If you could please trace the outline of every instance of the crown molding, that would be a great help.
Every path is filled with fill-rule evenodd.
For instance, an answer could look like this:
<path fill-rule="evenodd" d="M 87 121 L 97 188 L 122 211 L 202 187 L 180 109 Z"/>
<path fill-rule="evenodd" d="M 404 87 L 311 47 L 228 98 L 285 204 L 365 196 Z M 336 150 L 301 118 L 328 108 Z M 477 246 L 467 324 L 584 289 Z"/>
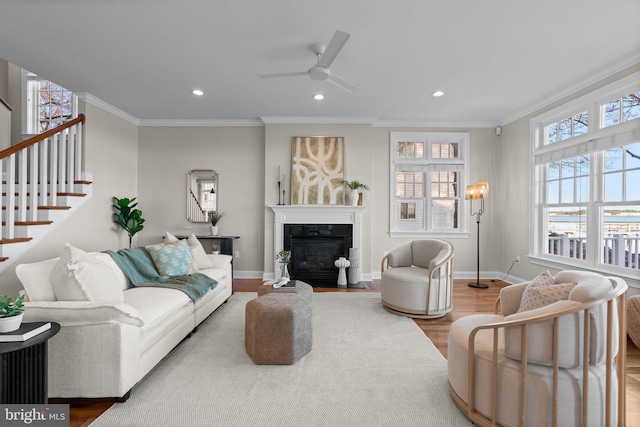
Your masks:
<path fill-rule="evenodd" d="M 427 121 L 413 121 L 391 120 L 377 120 L 371 125 L 374 127 L 401 128 L 457 128 L 461 129 L 480 128 L 495 128 L 498 124 L 494 122 L 479 121 L 477 122 L 473 121 L 463 122 Z"/>
<path fill-rule="evenodd" d="M 133 116 L 113 106 L 90 94 L 85 92 L 75 93 L 75 94 L 80 100 L 98 107 L 116 116 L 137 126 L 140 124 L 140 120 Z"/>
<path fill-rule="evenodd" d="M 630 54 L 619 59 L 589 74 L 577 81 L 541 98 L 536 102 L 520 110 L 516 111 L 505 117 L 501 121 L 501 126 L 530 115 L 562 99 L 603 80 L 617 73 L 629 68 L 640 64 L 640 48 Z"/>
<path fill-rule="evenodd" d="M 265 124 L 335 124 L 333 125 L 342 124 L 366 124 L 371 125 L 378 119 L 371 117 L 260 117 L 260 120 Z"/>
<path fill-rule="evenodd" d="M 169 127 L 259 127 L 264 126 L 264 121 L 257 119 L 235 120 L 204 120 L 192 119 L 174 120 L 152 119 L 139 120 L 139 126 L 144 127 L 144 126 Z"/>

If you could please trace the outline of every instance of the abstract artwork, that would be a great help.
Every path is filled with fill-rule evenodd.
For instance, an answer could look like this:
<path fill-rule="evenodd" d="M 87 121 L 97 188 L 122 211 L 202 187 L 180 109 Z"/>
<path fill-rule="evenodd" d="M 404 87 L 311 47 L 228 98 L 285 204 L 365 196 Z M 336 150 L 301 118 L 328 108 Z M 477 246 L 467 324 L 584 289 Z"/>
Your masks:
<path fill-rule="evenodd" d="M 327 205 L 344 204 L 344 137 L 294 137 L 292 141 L 291 204 L 296 205 L 306 205 L 310 204 Z"/>

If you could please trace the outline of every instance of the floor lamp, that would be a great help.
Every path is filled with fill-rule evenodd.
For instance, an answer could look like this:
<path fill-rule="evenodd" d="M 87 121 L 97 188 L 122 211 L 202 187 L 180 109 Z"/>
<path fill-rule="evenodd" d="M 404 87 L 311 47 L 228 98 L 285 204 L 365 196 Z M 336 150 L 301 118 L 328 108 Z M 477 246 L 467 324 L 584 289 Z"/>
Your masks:
<path fill-rule="evenodd" d="M 481 217 L 484 212 L 484 203 L 489 193 L 489 185 L 487 180 L 480 180 L 477 185 L 470 185 L 466 187 L 465 199 L 470 200 L 470 212 L 471 216 L 476 216 L 477 228 L 477 281 L 468 283 L 468 286 L 476 288 L 488 288 L 488 285 L 480 282 L 480 227 Z M 480 207 L 475 213 L 473 210 L 473 200 L 480 199 Z"/>

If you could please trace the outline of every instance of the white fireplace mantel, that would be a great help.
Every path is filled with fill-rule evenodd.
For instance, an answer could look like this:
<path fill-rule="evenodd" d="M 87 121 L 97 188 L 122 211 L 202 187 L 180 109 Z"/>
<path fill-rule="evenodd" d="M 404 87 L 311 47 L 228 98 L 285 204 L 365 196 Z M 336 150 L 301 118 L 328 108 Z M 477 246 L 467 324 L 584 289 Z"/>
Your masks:
<path fill-rule="evenodd" d="M 362 219 L 365 206 L 329 205 L 270 205 L 269 207 L 274 213 L 274 254 L 278 254 L 283 249 L 284 243 L 284 224 L 352 224 L 352 230 L 353 234 L 352 239 L 353 248 L 361 249 L 362 241 Z M 275 278 L 279 277 L 280 271 L 276 262 L 274 259 L 274 270 Z"/>

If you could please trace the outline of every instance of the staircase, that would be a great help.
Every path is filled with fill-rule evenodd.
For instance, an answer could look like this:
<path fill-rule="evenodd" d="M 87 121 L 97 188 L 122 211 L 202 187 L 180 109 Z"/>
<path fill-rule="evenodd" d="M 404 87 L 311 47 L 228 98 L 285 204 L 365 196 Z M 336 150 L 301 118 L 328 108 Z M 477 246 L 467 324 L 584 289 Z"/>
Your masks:
<path fill-rule="evenodd" d="M 2 225 L 0 229 L 0 274 L 4 271 L 90 199 L 92 195 L 91 175 L 83 171 L 82 163 L 83 143 L 82 139 L 85 116 L 81 114 L 76 118 L 56 128 L 35 136 L 0 152 L 0 171 L 2 178 Z"/>

